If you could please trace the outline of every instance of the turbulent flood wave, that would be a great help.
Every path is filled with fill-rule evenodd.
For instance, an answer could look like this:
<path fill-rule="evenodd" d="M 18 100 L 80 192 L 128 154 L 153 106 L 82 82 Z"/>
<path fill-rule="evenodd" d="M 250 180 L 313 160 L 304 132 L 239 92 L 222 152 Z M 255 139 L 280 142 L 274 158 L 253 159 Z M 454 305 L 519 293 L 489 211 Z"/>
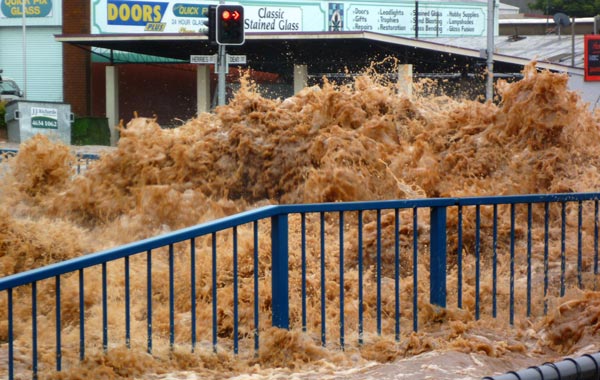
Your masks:
<path fill-rule="evenodd" d="M 75 158 L 69 148 L 39 135 L 22 144 L 16 157 L 4 160 L 0 190 L 0 276 L 5 276 L 269 204 L 327 202 L 439 197 L 598 191 L 600 180 L 600 121 L 567 85 L 568 76 L 537 70 L 533 63 L 524 69 L 524 79 L 515 83 L 500 82 L 497 87 L 498 103 L 484 103 L 439 96 L 399 96 L 395 85 L 370 72 L 344 86 L 326 82 L 320 87 L 308 87 L 289 99 L 272 100 L 262 97 L 256 85 L 245 78 L 231 102 L 173 129 L 163 129 L 156 118 L 135 118 L 121 128 L 119 144 L 77 176 L 71 170 Z M 104 354 L 100 347 L 90 347 L 85 361 L 53 373 L 53 331 L 40 331 L 40 364 L 45 378 L 157 378 L 189 376 L 221 378 L 240 376 L 309 378 L 319 376 L 386 376 L 372 367 L 373 363 L 397 363 L 435 352 L 476 355 L 491 368 L 508 371 L 510 363 L 537 363 L 600 348 L 600 297 L 596 292 L 570 291 L 566 297 L 551 300 L 548 316 L 534 321 L 523 320 L 508 329 L 504 321 L 484 317 L 476 322 L 468 311 L 449 307 L 444 313 L 422 304 L 423 327 L 417 334 L 404 327 L 399 343 L 391 336 L 371 336 L 364 345 L 349 344 L 345 351 L 320 345 L 318 340 L 294 327 L 290 332 L 268 328 L 269 302 L 261 306 L 266 315 L 257 356 L 235 356 L 225 349 L 215 354 L 210 347 L 191 353 L 188 347 L 158 348 L 152 357 L 145 352 L 142 338 L 129 349 L 117 344 Z M 68 277 L 62 283 L 64 331 L 65 358 L 77 358 L 77 277 Z M 101 331 L 100 274 L 92 271 L 86 278 L 86 323 L 92 337 Z M 218 258 L 224 284 L 219 294 L 223 320 L 232 306 L 230 256 Z M 38 291 L 40 324 L 53 320 L 53 284 L 42 283 Z M 210 283 L 198 291 L 199 320 L 210 320 Z M 31 325 L 17 320 L 15 330 L 17 346 L 30 347 Z M 168 310 L 158 305 L 154 323 L 157 333 L 168 331 Z M 5 307 L 0 309 L 0 352 L 5 353 L 8 330 Z M 145 331 L 144 304 L 132 310 L 134 331 Z M 348 289 L 357 289 L 356 267 L 348 260 L 345 281 Z M 330 257 L 332 289 L 339 289 L 336 257 Z M 269 279 L 266 271 L 261 273 L 261 297 L 268 297 Z M 17 353 L 18 368 L 26 372 L 31 360 L 27 355 Z M 122 268 L 112 268 L 108 284 L 122 282 Z M 158 282 L 165 282 L 168 268 L 157 264 L 154 271 Z M 133 278 L 145 271 L 145 265 L 132 261 Z M 210 255 L 210 246 L 199 240 L 198 255 Z M 252 235 L 241 231 L 241 246 L 251 246 Z M 251 262 L 241 261 L 240 276 L 251 273 Z M 473 310 L 472 291 L 467 291 L 464 308 Z M 373 241 L 374 229 L 367 222 L 365 242 Z M 122 306 L 122 294 L 115 290 L 110 301 Z M 291 219 L 290 232 L 297 235 L 300 221 Z M 143 277 L 132 283 L 132 289 L 144 289 Z M 393 228 L 389 215 L 384 215 L 384 228 Z M 309 262 L 318 262 L 318 252 L 309 252 Z M 181 297 L 177 305 L 183 310 L 190 301 Z M 467 250 L 465 266 L 472 265 L 472 252 Z M 208 276 L 210 268 L 201 267 L 198 276 Z M 356 321 L 356 310 L 349 311 L 348 321 Z M 585 231 L 587 252 L 592 231 Z M 188 292 L 185 277 L 177 285 Z M 119 325 L 122 317 L 111 317 L 111 323 Z M 290 273 L 291 282 L 298 281 L 298 273 Z M 365 282 L 374 281 L 371 273 L 365 274 Z M 450 361 L 460 362 L 461 357 L 449 355 Z M 455 281 L 456 273 L 451 271 L 449 281 Z M 348 247 L 350 258 L 357 247 Z M 300 318 L 293 312 L 292 325 Z M 309 236 L 318 236 L 318 232 L 309 230 Z"/>

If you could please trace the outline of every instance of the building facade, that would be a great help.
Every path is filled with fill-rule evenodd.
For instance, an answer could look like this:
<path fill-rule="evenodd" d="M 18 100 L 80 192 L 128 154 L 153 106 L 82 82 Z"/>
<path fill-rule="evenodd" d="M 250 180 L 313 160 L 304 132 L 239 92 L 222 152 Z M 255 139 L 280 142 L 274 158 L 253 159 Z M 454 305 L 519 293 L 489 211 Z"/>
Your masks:
<path fill-rule="evenodd" d="M 14 80 L 25 94 L 26 99 L 62 102 L 64 98 L 63 87 L 63 45 L 55 40 L 54 35 L 62 33 L 63 9 L 62 1 L 50 0 L 40 0 L 23 4 L 21 0 L 0 0 L 0 67 L 3 71 L 2 77 Z"/>

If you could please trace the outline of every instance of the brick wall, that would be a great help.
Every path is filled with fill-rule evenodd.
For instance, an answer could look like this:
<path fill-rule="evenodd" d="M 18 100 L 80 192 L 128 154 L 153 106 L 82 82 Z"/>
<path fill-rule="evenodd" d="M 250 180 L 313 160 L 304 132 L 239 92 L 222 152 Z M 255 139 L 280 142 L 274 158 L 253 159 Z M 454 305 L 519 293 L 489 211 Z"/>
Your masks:
<path fill-rule="evenodd" d="M 63 90 L 65 103 L 71 104 L 71 108 L 73 113 L 78 116 L 91 116 L 91 61 L 89 49 L 65 43 L 63 46 Z M 63 0 L 63 25 L 62 34 L 90 34 L 90 0 Z"/>

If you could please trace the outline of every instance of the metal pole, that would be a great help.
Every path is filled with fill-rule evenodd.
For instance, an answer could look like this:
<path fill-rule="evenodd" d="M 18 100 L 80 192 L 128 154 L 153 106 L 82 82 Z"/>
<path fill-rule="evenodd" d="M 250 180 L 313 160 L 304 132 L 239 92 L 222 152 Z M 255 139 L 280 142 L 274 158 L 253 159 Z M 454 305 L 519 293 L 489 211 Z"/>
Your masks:
<path fill-rule="evenodd" d="M 21 0 L 22 20 L 22 38 L 23 60 L 23 98 L 26 99 L 28 94 L 27 85 L 27 62 L 26 45 L 27 47 L 26 38 L 26 0 Z"/>
<path fill-rule="evenodd" d="M 271 232 L 272 260 L 271 270 L 272 282 L 272 326 L 289 330 L 289 301 L 290 297 L 289 290 L 289 249 L 288 214 L 279 214 L 271 217 Z"/>
<path fill-rule="evenodd" d="M 545 10 L 546 18 L 546 24 L 545 35 L 548 34 L 549 24 L 549 0 L 547 0 L 546 5 L 546 12 Z"/>
<path fill-rule="evenodd" d="M 418 20 L 419 14 L 418 16 L 419 10 L 419 2 L 417 1 L 415 1 L 415 39 L 418 39 L 419 22 Z"/>
<path fill-rule="evenodd" d="M 574 67 L 575 67 L 575 19 L 574 15 L 571 19 L 571 27 L 572 25 L 571 32 L 571 40 L 572 44 L 571 48 L 571 66 Z"/>
<path fill-rule="evenodd" d="M 220 106 L 225 105 L 226 81 L 227 68 L 226 59 L 226 50 L 225 45 L 219 45 L 218 48 L 217 67 L 218 65 L 218 86 L 217 90 L 218 96 L 218 105 Z M 224 0 L 220 0 L 218 4 L 224 4 L 225 2 Z M 217 19 L 217 24 L 219 21 Z"/>
<path fill-rule="evenodd" d="M 437 10 L 436 17 L 437 15 L 436 22 L 436 37 L 439 37 L 439 31 L 440 25 L 439 20 L 439 16 L 440 12 L 438 7 Z"/>
<path fill-rule="evenodd" d="M 226 50 L 225 45 L 219 45 L 218 52 L 218 96 L 218 105 L 220 106 L 225 105 L 226 81 L 226 74 L 227 69 L 226 58 Z"/>
<path fill-rule="evenodd" d="M 488 12 L 487 35 L 487 73 L 486 96 L 486 101 L 492 101 L 494 93 L 493 88 L 493 65 L 494 61 L 493 57 L 494 47 L 494 20 L 495 0 L 488 0 Z"/>
<path fill-rule="evenodd" d="M 447 212 L 446 207 L 432 207 L 430 210 L 430 221 L 431 219 L 430 237 L 430 303 L 445 309 L 447 292 L 446 286 L 447 272 L 447 239 L 446 220 Z"/>

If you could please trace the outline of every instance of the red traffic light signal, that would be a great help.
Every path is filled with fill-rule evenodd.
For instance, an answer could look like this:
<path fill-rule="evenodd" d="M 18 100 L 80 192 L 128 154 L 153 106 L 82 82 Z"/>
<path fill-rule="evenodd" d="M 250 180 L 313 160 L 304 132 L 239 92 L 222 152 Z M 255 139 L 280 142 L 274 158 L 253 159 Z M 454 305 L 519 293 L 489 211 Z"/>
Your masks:
<path fill-rule="evenodd" d="M 233 13 L 232 13 L 228 10 L 224 10 L 221 16 L 224 21 L 236 20 L 239 19 L 240 16 L 238 12 L 236 11 Z"/>
<path fill-rule="evenodd" d="M 244 19 L 244 11 L 243 6 L 237 5 L 218 5 L 216 11 L 216 43 L 223 45 L 239 45 L 243 44 L 245 40 Z"/>

